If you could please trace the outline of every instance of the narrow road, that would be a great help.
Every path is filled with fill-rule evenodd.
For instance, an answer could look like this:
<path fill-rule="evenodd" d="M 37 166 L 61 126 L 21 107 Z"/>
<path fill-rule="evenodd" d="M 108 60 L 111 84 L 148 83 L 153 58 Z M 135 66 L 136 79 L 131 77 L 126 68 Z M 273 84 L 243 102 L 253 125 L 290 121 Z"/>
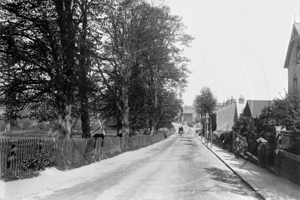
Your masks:
<path fill-rule="evenodd" d="M 139 150 L 125 153 L 113 158 L 96 163 L 101 166 L 101 162 L 106 166 L 105 170 L 100 170 L 95 168 L 94 176 L 80 179 L 76 184 L 69 187 L 58 187 L 47 192 L 43 191 L 25 199 L 78 200 L 84 199 L 87 200 L 143 200 L 148 200 L 193 199 L 257 199 L 248 186 L 205 147 L 193 133 L 190 131 L 180 137 L 175 134 L 163 141 Z"/>

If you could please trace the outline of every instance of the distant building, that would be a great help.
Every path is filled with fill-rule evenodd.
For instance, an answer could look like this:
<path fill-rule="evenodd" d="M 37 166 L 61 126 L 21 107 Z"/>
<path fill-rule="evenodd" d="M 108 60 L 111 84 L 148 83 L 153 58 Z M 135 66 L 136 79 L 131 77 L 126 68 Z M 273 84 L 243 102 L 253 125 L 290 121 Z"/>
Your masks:
<path fill-rule="evenodd" d="M 195 122 L 200 119 L 199 118 L 199 117 L 197 113 L 195 108 L 191 106 L 186 106 L 183 108 L 183 112 L 181 114 L 181 122 Z"/>
<path fill-rule="evenodd" d="M 243 96 L 240 96 L 238 100 L 238 101 L 232 97 L 230 98 L 222 104 L 222 106 L 217 107 L 217 109 L 214 114 L 215 121 L 215 125 L 213 122 L 213 126 L 215 126 L 215 130 L 214 134 L 218 136 L 219 137 L 221 133 L 233 131 L 232 130 L 232 128 L 245 106 L 245 100 Z"/>
<path fill-rule="evenodd" d="M 216 110 L 218 110 L 222 108 L 223 106 L 224 108 L 224 103 L 217 103 Z"/>
<path fill-rule="evenodd" d="M 288 69 L 288 93 L 291 93 L 295 91 L 299 91 L 299 87 L 300 87 L 299 83 L 300 75 L 300 40 L 299 36 L 300 30 L 300 23 L 295 23 L 293 24 L 291 36 L 290 38 L 286 56 L 285 60 L 284 67 Z"/>
<path fill-rule="evenodd" d="M 246 103 L 245 99 L 241 94 L 238 100 L 237 107 L 237 112 L 238 116 L 240 116 L 244 109 L 246 105 Z"/>
<path fill-rule="evenodd" d="M 232 96 L 231 98 L 228 98 L 227 100 L 222 103 L 219 102 L 218 104 L 217 102 L 216 111 L 224 107 L 226 107 L 233 104 L 236 104 L 236 98 L 235 100 Z"/>
<path fill-rule="evenodd" d="M 240 104 L 244 104 L 245 102 L 245 100 L 243 96 L 241 94 L 238 100 L 239 105 Z"/>
<path fill-rule="evenodd" d="M 247 100 L 246 107 L 245 105 L 244 111 L 244 115 L 250 117 L 251 117 L 255 120 L 258 119 L 261 114 L 261 112 L 263 109 L 272 105 L 273 101 L 269 100 Z"/>

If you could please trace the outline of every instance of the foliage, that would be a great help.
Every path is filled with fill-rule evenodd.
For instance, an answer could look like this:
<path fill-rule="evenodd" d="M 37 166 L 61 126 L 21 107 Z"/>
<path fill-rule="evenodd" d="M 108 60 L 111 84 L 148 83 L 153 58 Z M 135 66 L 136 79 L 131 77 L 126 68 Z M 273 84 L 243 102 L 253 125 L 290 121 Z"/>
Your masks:
<path fill-rule="evenodd" d="M 235 122 L 232 128 L 232 129 L 236 134 L 244 136 L 248 139 L 247 140 L 257 139 L 259 136 L 257 130 L 257 126 L 256 128 L 254 120 L 250 117 L 244 116 L 243 112 Z"/>
<path fill-rule="evenodd" d="M 181 100 L 176 96 L 183 92 L 186 86 L 188 70 L 186 66 L 189 60 L 182 56 L 182 51 L 189 46 L 193 38 L 184 32 L 186 28 L 179 17 L 171 14 L 170 8 L 163 6 L 154 6 L 142 0 L 119 0 L 115 1 L 85 0 L 72 1 L 66 0 L 17 0 L 0 2 L 1 16 L 5 20 L 1 21 L 0 53 L 1 80 L 0 87 L 0 95 L 4 97 L 3 101 L 7 109 L 6 116 L 8 121 L 20 118 L 22 109 L 28 109 L 27 117 L 35 120 L 52 122 L 60 118 L 60 124 L 68 124 L 71 120 L 69 116 L 76 119 L 80 118 L 83 137 L 90 137 L 90 115 L 101 113 L 101 117 L 123 129 L 137 129 L 143 126 L 147 126 L 154 130 L 173 119 L 177 114 Z"/>
<path fill-rule="evenodd" d="M 158 104 L 159 107 L 158 107 L 161 112 L 157 121 L 158 122 L 156 128 L 155 126 L 156 130 L 157 130 L 162 127 L 168 127 L 172 126 L 170 122 L 174 122 L 177 118 L 182 109 L 181 105 L 183 104 L 182 100 L 177 98 L 176 97 L 176 93 L 165 90 L 165 91 L 160 94 Z"/>
<path fill-rule="evenodd" d="M 168 93 L 173 93 L 177 89 L 182 91 L 186 84 L 186 73 L 188 73 L 186 66 L 187 59 L 181 56 L 182 49 L 179 48 L 187 47 L 193 38 L 183 32 L 185 28 L 178 16 L 171 15 L 168 7 L 154 7 L 142 1 L 117 1 L 114 5 L 107 4 L 104 8 L 104 12 L 109 18 L 98 22 L 103 28 L 104 37 L 108 39 L 103 44 L 105 51 L 98 56 L 102 58 L 101 62 L 95 63 L 95 73 L 100 75 L 103 81 L 98 95 L 102 102 L 98 108 L 102 111 L 103 115 L 109 113 L 114 116 L 115 122 L 123 127 L 123 129 L 129 128 L 134 129 L 138 129 L 142 126 L 147 126 L 151 129 L 156 129 L 166 110 L 163 110 L 165 104 L 162 100 L 168 88 Z"/>
<path fill-rule="evenodd" d="M 0 56 L 2 60 L 1 67 L 1 77 L 3 82 L 1 84 L 1 94 L 4 95 L 4 101 L 8 109 L 7 110 L 6 114 L 8 118 L 14 118 L 18 117 L 20 111 L 24 109 L 31 102 L 36 102 L 40 96 L 48 92 L 49 88 L 49 79 L 51 71 L 47 68 L 54 64 L 51 60 L 51 50 L 47 47 L 51 46 L 48 42 L 46 34 L 51 38 L 55 40 L 55 37 L 52 30 L 55 30 L 55 24 L 47 19 L 55 16 L 51 5 L 49 5 L 49 1 L 42 1 L 40 5 L 35 1 L 18 0 L 20 1 L 1 3 L 0 7 L 3 12 L 3 17 L 6 21 L 2 22 L 3 30 L 2 28 L 0 41 L 1 47 Z M 38 12 L 39 6 L 43 7 L 45 12 Z"/>
<path fill-rule="evenodd" d="M 34 155 L 29 155 L 29 156 L 24 158 L 21 165 L 21 171 L 22 169 L 25 173 L 39 171 L 44 170 L 48 167 L 51 167 L 56 166 L 56 162 L 55 158 L 52 154 L 48 152 L 43 152 L 39 151 Z"/>
<path fill-rule="evenodd" d="M 299 92 L 289 93 L 291 94 L 286 93 L 285 97 L 279 99 L 279 98 L 274 99 L 272 104 L 270 106 L 263 109 L 259 117 L 256 121 L 249 117 L 245 117 L 242 113 L 238 120 L 235 123 L 232 129 L 239 134 L 246 136 L 248 140 L 255 139 L 262 136 L 263 137 L 266 132 L 274 132 L 274 126 L 280 125 L 286 127 L 286 129 L 291 131 L 292 136 L 290 142 L 289 147 L 285 150 L 291 153 L 299 155 L 299 143 L 298 134 L 300 130 L 300 120 L 299 116 L 300 110 L 300 105 Z"/>
<path fill-rule="evenodd" d="M 285 126 L 287 130 L 290 130 L 295 133 L 300 131 L 300 97 L 298 92 L 293 92 L 295 93 L 289 93 L 291 94 L 286 93 L 285 97 L 281 98 L 282 99 L 277 98 L 273 100 L 273 104 L 269 107 L 263 109 L 261 114 L 259 117 L 259 125 L 260 130 L 265 129 L 269 126 L 274 126 L 278 125 Z"/>
<path fill-rule="evenodd" d="M 47 0 L 43 1 L 33 0 L 16 0 L 16 1 L 1 2 L 1 7 L 5 21 L 2 23 L 4 27 L 1 32 L 1 37 L 0 41 L 2 49 L 0 55 L 3 61 L 1 64 L 1 77 L 3 81 L 1 85 L 1 91 L 4 96 L 4 101 L 7 106 L 7 119 L 20 117 L 20 111 L 27 107 L 31 110 L 30 117 L 33 117 L 40 121 L 46 121 L 56 119 L 59 117 L 66 121 L 65 116 L 69 114 L 67 108 L 72 107 L 72 115 L 77 117 L 87 113 L 88 105 L 86 102 L 89 97 L 92 83 L 87 77 L 87 73 L 89 65 L 87 53 L 89 53 L 92 47 L 91 43 L 86 42 L 89 38 L 81 36 L 87 32 L 83 25 L 85 21 L 87 12 L 83 9 L 90 7 L 84 4 L 88 2 L 85 0 L 71 2 L 67 1 Z M 83 118 L 88 122 L 88 115 Z M 93 39 L 98 38 L 93 34 Z M 93 31 L 92 26 L 89 30 Z"/>
<path fill-rule="evenodd" d="M 194 101 L 194 105 L 198 114 L 201 115 L 207 114 L 211 114 L 215 111 L 217 103 L 217 98 L 213 96 L 213 93 L 212 93 L 210 88 L 208 87 L 203 87 L 200 91 L 200 95 L 197 95 Z"/>

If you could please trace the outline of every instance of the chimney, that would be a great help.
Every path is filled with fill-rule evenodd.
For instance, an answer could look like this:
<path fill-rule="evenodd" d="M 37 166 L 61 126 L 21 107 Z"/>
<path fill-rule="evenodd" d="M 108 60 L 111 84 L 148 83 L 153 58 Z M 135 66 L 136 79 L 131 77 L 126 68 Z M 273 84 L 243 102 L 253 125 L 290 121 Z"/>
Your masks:
<path fill-rule="evenodd" d="M 239 104 L 244 104 L 245 99 L 244 98 L 241 94 L 238 100 L 239 102 Z"/>

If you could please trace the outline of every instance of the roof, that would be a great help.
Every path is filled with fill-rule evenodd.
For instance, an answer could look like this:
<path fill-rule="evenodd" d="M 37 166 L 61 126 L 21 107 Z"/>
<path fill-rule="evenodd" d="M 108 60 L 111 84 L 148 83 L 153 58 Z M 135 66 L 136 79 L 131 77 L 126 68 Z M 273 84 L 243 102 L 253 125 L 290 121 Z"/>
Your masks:
<path fill-rule="evenodd" d="M 246 107 L 248 104 L 251 114 L 251 116 L 254 118 L 259 117 L 260 114 L 261 116 L 261 111 L 266 107 L 271 106 L 269 105 L 273 104 L 273 101 L 269 100 L 247 100 Z"/>
<path fill-rule="evenodd" d="M 261 137 L 255 141 L 265 143 L 267 143 L 267 139 L 266 141 L 265 139 Z"/>
<path fill-rule="evenodd" d="M 216 114 L 216 121 L 217 125 L 216 130 L 219 131 L 231 131 L 235 121 L 237 117 L 237 108 L 235 103 L 234 103 L 220 109 L 215 112 Z"/>
<path fill-rule="evenodd" d="M 293 24 L 291 36 L 290 38 L 288 47 L 286 56 L 284 64 L 284 68 L 288 68 L 290 60 L 290 59 L 292 52 L 294 44 L 295 38 L 299 38 L 300 32 L 300 23 L 296 23 L 296 22 Z"/>
<path fill-rule="evenodd" d="M 232 109 L 233 106 L 234 108 L 236 104 L 230 104 L 230 105 L 222 107 L 223 108 L 219 108 L 217 111 L 214 112 L 218 113 L 223 112 L 225 110 Z"/>

